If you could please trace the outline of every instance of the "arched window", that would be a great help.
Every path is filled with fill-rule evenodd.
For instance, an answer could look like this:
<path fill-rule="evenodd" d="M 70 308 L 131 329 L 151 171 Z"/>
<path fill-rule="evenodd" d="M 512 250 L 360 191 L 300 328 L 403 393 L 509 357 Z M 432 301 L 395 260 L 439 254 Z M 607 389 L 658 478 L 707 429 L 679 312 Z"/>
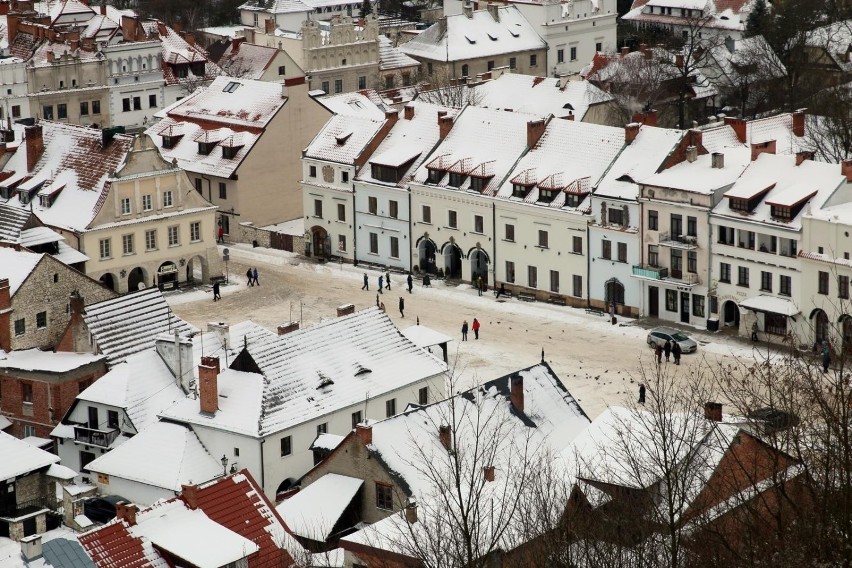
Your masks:
<path fill-rule="evenodd" d="M 462 67 L 462 77 L 467 77 L 469 73 L 469 68 L 468 64 L 463 64 Z"/>

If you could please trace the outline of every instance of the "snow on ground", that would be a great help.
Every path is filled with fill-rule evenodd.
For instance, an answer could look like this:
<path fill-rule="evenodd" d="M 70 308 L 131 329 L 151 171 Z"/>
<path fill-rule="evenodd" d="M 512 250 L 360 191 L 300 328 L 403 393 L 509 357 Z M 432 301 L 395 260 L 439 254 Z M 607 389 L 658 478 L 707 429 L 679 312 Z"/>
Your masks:
<path fill-rule="evenodd" d="M 449 347 L 450 365 L 459 377 L 459 388 L 498 377 L 540 361 L 543 348 L 545 358 L 592 419 L 609 405 L 623 404 L 637 396 L 640 365 L 652 366 L 652 353 L 646 343 L 647 323 L 618 316 L 618 325 L 611 325 L 608 318 L 586 313 L 584 309 L 523 302 L 516 299 L 496 301 L 492 292 L 479 296 L 469 285 L 449 286 L 433 278 L 432 288 L 423 288 L 416 278 L 412 295 L 406 291 L 404 274 L 391 273 L 392 289 L 378 296 L 392 319 L 401 329 L 414 324 L 419 316 L 421 323 L 454 338 Z M 360 310 L 376 304 L 378 270 L 337 263 L 320 264 L 293 253 L 229 243 L 231 286 L 222 286 L 222 301 L 213 305 L 209 289 L 167 296 L 177 315 L 204 329 L 209 320 L 236 322 L 250 319 L 272 330 L 286 321 L 303 319 L 303 327 L 334 316 L 336 307 L 351 302 Z M 698 355 L 683 355 L 682 375 L 701 361 L 766 358 L 769 354 L 765 345 L 756 346 L 729 336 L 695 329 L 691 334 L 700 344 Z M 482 325 L 479 340 L 460 341 L 462 322 L 477 317 Z M 245 268 L 258 267 L 260 287 L 245 287 Z M 405 319 L 397 310 L 399 296 L 405 297 Z M 365 270 L 369 276 L 370 291 L 360 290 Z"/>

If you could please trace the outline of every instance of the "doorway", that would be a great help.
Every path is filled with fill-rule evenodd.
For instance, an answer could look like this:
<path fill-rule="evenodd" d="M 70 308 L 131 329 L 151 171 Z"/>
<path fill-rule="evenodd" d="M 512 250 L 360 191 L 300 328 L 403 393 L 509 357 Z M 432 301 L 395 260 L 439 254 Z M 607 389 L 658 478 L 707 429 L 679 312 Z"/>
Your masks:
<path fill-rule="evenodd" d="M 659 288 L 655 286 L 649 286 L 649 317 L 659 317 Z"/>
<path fill-rule="evenodd" d="M 434 242 L 428 237 L 422 237 L 418 245 L 419 268 L 423 273 L 435 274 L 437 270 L 436 261 L 436 250 L 437 248 Z"/>
<path fill-rule="evenodd" d="M 445 278 L 450 279 L 460 279 L 462 276 L 462 253 L 460 248 L 454 243 L 449 243 L 444 246 L 443 252 L 445 268 Z"/>
<path fill-rule="evenodd" d="M 681 323 L 689 323 L 690 319 L 690 294 L 686 292 L 681 292 L 680 295 L 681 300 L 680 319 Z"/>
<path fill-rule="evenodd" d="M 476 283 L 481 276 L 483 284 L 486 288 L 489 284 L 488 279 L 488 271 L 489 259 L 487 253 L 486 253 L 480 249 L 474 249 L 470 254 L 471 278 L 471 283 Z"/>

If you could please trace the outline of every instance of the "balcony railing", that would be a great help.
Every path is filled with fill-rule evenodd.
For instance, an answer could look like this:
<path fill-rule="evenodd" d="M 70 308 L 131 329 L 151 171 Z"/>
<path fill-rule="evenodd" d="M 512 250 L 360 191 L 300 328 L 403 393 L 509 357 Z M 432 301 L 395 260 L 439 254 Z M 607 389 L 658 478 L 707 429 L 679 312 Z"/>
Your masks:
<path fill-rule="evenodd" d="M 693 273 L 672 272 L 669 280 L 674 281 L 680 284 L 693 286 L 700 284 L 700 279 L 698 275 Z"/>
<path fill-rule="evenodd" d="M 662 246 L 666 246 L 686 249 L 690 250 L 698 248 L 697 245 L 697 236 L 679 235 L 673 235 L 668 232 L 664 232 L 660 234 L 660 239 L 659 244 Z"/>
<path fill-rule="evenodd" d="M 668 277 L 668 268 L 648 265 L 633 265 L 633 276 L 650 279 L 661 280 Z"/>
<path fill-rule="evenodd" d="M 121 431 L 117 429 L 105 430 L 92 429 L 87 427 L 75 426 L 74 430 L 76 442 L 104 447 L 109 447 Z"/>

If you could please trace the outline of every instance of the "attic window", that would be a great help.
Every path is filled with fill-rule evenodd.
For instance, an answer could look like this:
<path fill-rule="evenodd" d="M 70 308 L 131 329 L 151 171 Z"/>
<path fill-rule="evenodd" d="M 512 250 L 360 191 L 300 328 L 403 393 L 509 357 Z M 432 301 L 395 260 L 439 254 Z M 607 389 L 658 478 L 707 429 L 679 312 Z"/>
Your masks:
<path fill-rule="evenodd" d="M 53 200 L 53 196 L 51 195 L 40 195 L 39 198 L 40 206 L 47 208 L 51 207 Z"/>
<path fill-rule="evenodd" d="M 487 187 L 493 176 L 485 177 L 479 177 L 471 176 L 471 181 L 470 188 L 480 193 Z"/>
<path fill-rule="evenodd" d="M 549 189 L 539 189 L 539 193 L 538 202 L 551 203 L 556 196 L 558 192 L 557 190 Z"/>
<path fill-rule="evenodd" d="M 510 29 L 508 30 L 511 35 L 516 38 L 519 37 L 519 33 L 516 33 Z"/>
<path fill-rule="evenodd" d="M 427 183 L 435 184 L 439 183 L 444 173 L 442 170 L 428 168 L 429 175 L 428 176 Z"/>
<path fill-rule="evenodd" d="M 776 219 L 786 221 L 792 220 L 792 209 L 791 207 L 772 205 L 771 208 L 771 216 Z"/>
<path fill-rule="evenodd" d="M 225 87 L 221 90 L 223 91 L 221 92 L 232 93 L 237 90 L 237 89 L 241 84 L 238 82 L 232 81 L 227 83 Z"/>
<path fill-rule="evenodd" d="M 183 135 L 177 135 L 171 136 L 163 135 L 162 140 L 162 147 L 165 149 L 170 149 L 175 147 Z"/>
<path fill-rule="evenodd" d="M 344 145 L 348 140 L 351 136 L 353 132 L 349 131 L 340 134 L 335 137 L 336 139 L 336 143 L 339 145 Z"/>
<path fill-rule="evenodd" d="M 317 389 L 321 389 L 330 386 L 334 384 L 334 381 L 330 378 L 321 372 L 317 372 L 320 378 L 319 386 L 318 384 Z"/>
<path fill-rule="evenodd" d="M 223 158 L 230 159 L 234 159 L 242 147 L 243 146 L 223 146 L 222 149 Z"/>
<path fill-rule="evenodd" d="M 469 43 L 470 44 L 475 44 L 476 42 L 475 40 L 470 37 L 466 35 L 465 34 L 465 38 Z"/>
<path fill-rule="evenodd" d="M 460 173 L 451 172 L 449 177 L 448 186 L 455 188 L 460 188 L 464 181 L 466 176 Z"/>
<path fill-rule="evenodd" d="M 359 364 L 356 367 L 355 377 L 356 376 L 361 376 L 372 372 L 371 370 Z"/>
<path fill-rule="evenodd" d="M 512 192 L 513 197 L 524 199 L 528 194 L 532 186 L 528 186 L 517 184 L 513 184 L 513 194 Z"/>
<path fill-rule="evenodd" d="M 571 110 L 575 110 L 573 106 L 569 103 L 565 103 L 562 108 L 565 109 Z"/>
<path fill-rule="evenodd" d="M 10 199 L 13 192 L 11 188 L 3 186 L 4 187 L 0 187 L 0 198 L 6 199 Z"/>
<path fill-rule="evenodd" d="M 490 33 L 487 33 L 488 37 L 493 41 L 497 41 L 498 39 L 498 38 Z"/>
<path fill-rule="evenodd" d="M 217 144 L 214 142 L 198 142 L 198 154 L 209 155 L 213 149 Z"/>

